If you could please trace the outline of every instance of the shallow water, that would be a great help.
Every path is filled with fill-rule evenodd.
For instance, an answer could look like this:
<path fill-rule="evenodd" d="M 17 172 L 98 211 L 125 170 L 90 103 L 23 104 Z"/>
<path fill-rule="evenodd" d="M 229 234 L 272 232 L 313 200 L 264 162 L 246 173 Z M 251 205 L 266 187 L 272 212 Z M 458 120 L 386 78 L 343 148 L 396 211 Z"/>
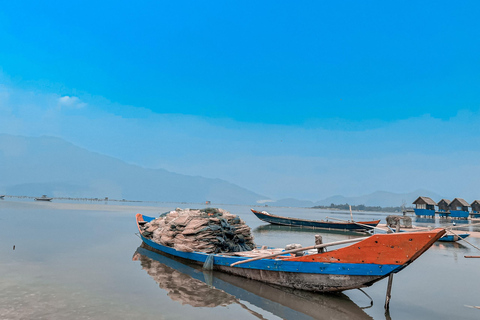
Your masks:
<path fill-rule="evenodd" d="M 261 283 L 219 273 L 205 273 L 196 266 L 187 265 L 140 248 L 141 241 L 136 235 L 135 212 L 153 216 L 178 207 L 203 207 L 199 204 L 111 203 L 48 202 L 44 203 L 7 199 L 0 202 L 0 319 L 209 319 L 213 318 L 232 319 L 356 319 L 435 319 L 479 319 L 480 311 L 467 306 L 480 306 L 480 259 L 465 259 L 463 255 L 480 255 L 478 251 L 465 243 L 437 243 L 415 262 L 394 276 L 390 314 L 386 316 L 383 307 L 387 282 L 383 280 L 364 290 L 373 300 L 373 307 L 367 296 L 358 290 L 347 291 L 342 294 L 315 294 L 276 288 Z M 321 234 L 326 242 L 361 236 L 353 233 L 349 234 L 271 226 L 259 221 L 246 206 L 222 206 L 221 207 L 241 217 L 252 228 L 257 244 L 282 247 L 290 243 L 299 243 L 305 246 L 314 245 L 314 234 Z M 321 220 L 327 216 L 349 219 L 350 213 L 298 208 L 272 208 L 267 209 L 275 214 Z M 383 218 L 388 214 L 376 213 L 353 213 L 356 220 Z M 414 223 L 425 227 L 452 223 L 438 219 Z M 480 247 L 479 239 L 469 237 L 469 241 Z"/>

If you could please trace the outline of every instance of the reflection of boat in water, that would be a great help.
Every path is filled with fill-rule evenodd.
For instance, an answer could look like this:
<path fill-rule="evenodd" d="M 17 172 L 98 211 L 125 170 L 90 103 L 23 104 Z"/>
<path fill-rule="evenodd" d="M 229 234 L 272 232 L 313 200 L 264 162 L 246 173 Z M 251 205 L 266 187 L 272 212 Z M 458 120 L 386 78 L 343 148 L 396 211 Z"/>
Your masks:
<path fill-rule="evenodd" d="M 265 211 L 260 212 L 253 209 L 250 210 L 255 214 L 255 216 L 261 220 L 272 224 L 289 226 L 313 228 L 333 230 L 341 230 L 363 232 L 367 232 L 371 230 L 370 226 L 371 227 L 375 227 L 379 224 L 380 220 L 351 222 L 349 221 L 341 221 L 337 222 L 320 220 L 311 220 L 295 218 L 285 217 L 272 214 Z"/>
<path fill-rule="evenodd" d="M 459 242 L 438 242 L 438 241 L 431 247 L 435 247 L 441 250 L 453 251 L 453 252 L 461 250 L 462 251 L 468 251 L 469 249 L 470 248 L 464 245 Z"/>
<path fill-rule="evenodd" d="M 149 250 L 142 244 L 134 254 L 133 260 L 139 260 L 144 270 L 158 283 L 160 287 L 168 292 L 168 296 L 173 300 L 196 307 L 214 307 L 238 304 L 249 312 L 263 319 L 263 315 L 257 313 L 249 308 L 249 304 L 271 313 L 283 319 L 360 319 L 373 319 L 344 294 L 317 294 L 305 291 L 291 290 L 270 285 L 228 274 L 212 271 L 203 273 L 200 266 L 183 263 L 177 260 Z"/>
<path fill-rule="evenodd" d="M 54 198 L 47 197 L 46 195 L 42 195 L 42 197 L 33 198 L 37 201 L 50 201 Z"/>
<path fill-rule="evenodd" d="M 291 288 L 320 292 L 340 291 L 370 286 L 380 280 L 405 268 L 431 247 L 433 243 L 445 233 L 444 229 L 440 229 L 410 233 L 379 234 L 364 238 L 344 240 L 335 244 L 355 243 L 355 244 L 326 252 L 308 252 L 304 255 L 296 256 L 286 252 L 282 249 L 258 250 L 211 254 L 197 251 L 185 252 L 154 242 L 145 231 L 144 225 L 155 218 L 137 214 L 136 219 L 142 241 L 152 249 L 199 264 L 209 265 L 212 269 L 268 283 Z M 304 249 L 296 249 L 297 252 Z"/>

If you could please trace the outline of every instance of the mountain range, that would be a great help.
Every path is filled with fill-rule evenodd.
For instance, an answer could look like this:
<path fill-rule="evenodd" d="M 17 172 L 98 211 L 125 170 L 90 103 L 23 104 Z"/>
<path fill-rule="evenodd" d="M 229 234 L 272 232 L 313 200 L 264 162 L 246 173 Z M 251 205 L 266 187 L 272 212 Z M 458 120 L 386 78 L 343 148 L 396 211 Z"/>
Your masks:
<path fill-rule="evenodd" d="M 198 176 L 189 176 L 175 173 L 160 169 L 150 169 L 126 163 L 118 159 L 86 150 L 59 138 L 49 137 L 25 137 L 2 134 L 0 138 L 0 192 L 11 195 L 17 195 L 38 196 L 44 194 L 55 197 L 92 198 L 103 198 L 151 201 L 186 202 L 195 202 L 199 203 L 209 201 L 213 203 L 254 204 L 259 200 L 268 198 L 236 185 L 220 179 L 211 179 Z"/>
<path fill-rule="evenodd" d="M 401 206 L 404 202 L 408 205 L 420 195 L 440 200 L 440 196 L 426 190 L 417 190 L 411 193 L 401 194 L 379 191 L 367 195 L 355 197 L 333 196 L 316 202 L 307 200 L 289 199 L 274 200 L 224 180 L 184 175 L 161 169 L 152 169 L 130 164 L 115 158 L 90 151 L 72 144 L 62 139 L 48 136 L 36 137 L 28 137 L 0 134 L 0 193 L 15 195 L 38 196 L 44 194 L 55 197 L 124 199 L 145 201 L 190 202 L 201 203 L 209 200 L 213 204 L 245 204 L 252 205 L 263 203 L 273 206 L 308 207 L 319 205 L 342 204 L 346 203 L 354 205 L 361 204 L 369 206 Z"/>

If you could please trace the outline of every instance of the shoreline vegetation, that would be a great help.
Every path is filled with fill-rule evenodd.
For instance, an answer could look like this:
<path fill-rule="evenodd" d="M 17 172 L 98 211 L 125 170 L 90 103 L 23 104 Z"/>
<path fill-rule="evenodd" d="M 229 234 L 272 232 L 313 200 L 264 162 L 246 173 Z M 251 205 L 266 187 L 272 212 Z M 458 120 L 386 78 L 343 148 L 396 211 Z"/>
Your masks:
<path fill-rule="evenodd" d="M 205 203 L 190 202 L 166 201 L 150 201 L 142 200 L 120 199 L 114 199 L 106 197 L 104 198 L 73 197 L 72 197 L 52 197 L 53 200 L 85 201 L 94 202 L 120 202 L 143 203 L 167 203 L 190 204 L 207 204 Z M 350 205 L 353 211 L 387 212 L 396 213 L 402 213 L 406 209 L 411 209 L 404 207 L 385 207 L 377 206 L 355 205 Z M 335 210 L 344 211 L 348 211 L 350 206 L 348 203 L 344 204 L 335 204 L 333 203 L 328 206 L 320 206 L 306 207 L 304 208 L 319 209 Z M 4 195 L 4 198 L 32 199 L 36 199 L 34 196 L 16 195 Z M 222 203 L 217 203 L 214 205 L 227 205 Z M 253 206 L 264 207 L 258 204 Z M 239 204 L 227 204 L 230 205 L 241 205 Z"/>
<path fill-rule="evenodd" d="M 351 209 L 354 211 L 364 211 L 379 212 L 383 212 L 402 213 L 404 209 L 408 209 L 407 208 L 399 207 L 385 207 L 377 206 L 355 205 L 351 205 Z M 311 208 L 318 209 L 343 210 L 347 210 L 347 212 L 350 208 L 350 205 L 348 203 L 344 204 L 335 204 L 333 203 L 329 205 L 331 206 L 315 206 Z"/>

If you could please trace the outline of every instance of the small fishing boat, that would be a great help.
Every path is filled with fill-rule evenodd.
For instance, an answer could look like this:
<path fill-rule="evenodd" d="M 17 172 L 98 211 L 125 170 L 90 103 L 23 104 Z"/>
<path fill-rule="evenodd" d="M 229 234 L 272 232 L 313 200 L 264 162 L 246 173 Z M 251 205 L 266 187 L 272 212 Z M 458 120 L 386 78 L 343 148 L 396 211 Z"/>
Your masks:
<path fill-rule="evenodd" d="M 47 197 L 46 195 L 42 195 L 42 197 L 33 198 L 37 201 L 50 201 L 54 198 Z"/>
<path fill-rule="evenodd" d="M 466 233 L 464 234 L 460 234 L 456 235 L 450 234 L 442 236 L 438 241 L 451 242 L 455 242 L 466 238 L 471 234 Z"/>
<path fill-rule="evenodd" d="M 265 211 L 260 212 L 253 209 L 250 210 L 261 220 L 272 224 L 289 226 L 302 227 L 325 229 L 334 230 L 340 230 L 362 232 L 367 232 L 375 227 L 379 224 L 380 220 L 366 221 L 360 221 L 356 222 L 346 221 L 332 222 L 334 221 L 312 220 L 300 219 L 296 218 L 284 217 L 272 214 Z"/>
<path fill-rule="evenodd" d="M 286 251 L 282 249 L 267 248 L 263 247 L 249 251 L 210 254 L 198 251 L 188 252 L 177 250 L 172 247 L 162 245 L 153 241 L 145 230 L 143 225 L 155 219 L 141 214 L 136 214 L 136 220 L 141 239 L 148 249 L 156 251 L 194 263 L 202 265 L 207 268 L 267 283 L 295 289 L 318 292 L 328 292 L 341 291 L 369 286 L 382 279 L 400 271 L 410 264 L 434 244 L 439 238 L 445 234 L 445 229 L 440 228 L 429 231 L 408 233 L 376 234 L 369 237 L 363 237 Z M 338 244 L 355 243 L 329 252 L 318 252 L 318 249 Z M 304 250 L 303 255 L 292 254 Z"/>
<path fill-rule="evenodd" d="M 5 195 L 0 195 L 0 199 L 4 199 Z"/>

